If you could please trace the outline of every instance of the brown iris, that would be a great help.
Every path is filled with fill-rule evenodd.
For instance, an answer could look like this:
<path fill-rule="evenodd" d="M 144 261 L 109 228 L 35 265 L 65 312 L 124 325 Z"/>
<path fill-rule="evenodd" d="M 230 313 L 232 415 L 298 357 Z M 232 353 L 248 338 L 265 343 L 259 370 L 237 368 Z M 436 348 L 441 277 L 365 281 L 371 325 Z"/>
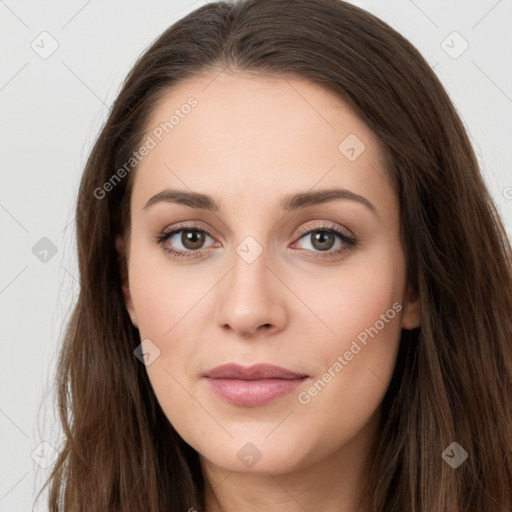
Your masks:
<path fill-rule="evenodd" d="M 311 241 L 313 246 L 319 250 L 322 251 L 328 250 L 332 248 L 334 241 L 334 234 L 328 231 L 316 231 L 311 233 Z"/>
<path fill-rule="evenodd" d="M 183 230 L 181 237 L 181 241 L 186 248 L 192 250 L 201 248 L 205 241 L 205 233 L 200 231 L 192 230 Z"/>

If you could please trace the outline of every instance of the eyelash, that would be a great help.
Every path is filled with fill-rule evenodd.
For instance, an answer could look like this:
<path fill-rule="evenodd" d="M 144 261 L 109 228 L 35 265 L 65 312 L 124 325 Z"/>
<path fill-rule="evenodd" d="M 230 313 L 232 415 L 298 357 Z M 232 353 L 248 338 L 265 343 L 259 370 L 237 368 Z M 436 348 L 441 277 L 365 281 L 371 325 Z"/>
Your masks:
<path fill-rule="evenodd" d="M 306 235 L 316 232 L 324 232 L 333 233 L 339 237 L 344 244 L 341 248 L 333 251 L 331 250 L 325 252 L 303 249 L 312 253 L 312 257 L 325 260 L 335 256 L 339 256 L 354 249 L 358 244 L 356 239 L 348 236 L 333 226 L 328 224 L 324 224 L 310 229 L 306 228 L 299 230 L 299 235 L 297 241 Z M 176 257 L 183 258 L 200 257 L 206 249 L 183 251 L 172 248 L 164 245 L 166 241 L 174 235 L 183 231 L 194 231 L 207 234 L 210 238 L 214 238 L 207 230 L 203 229 L 196 225 L 179 225 L 169 231 L 163 232 L 156 237 L 156 242 L 162 246 L 165 251 Z"/>

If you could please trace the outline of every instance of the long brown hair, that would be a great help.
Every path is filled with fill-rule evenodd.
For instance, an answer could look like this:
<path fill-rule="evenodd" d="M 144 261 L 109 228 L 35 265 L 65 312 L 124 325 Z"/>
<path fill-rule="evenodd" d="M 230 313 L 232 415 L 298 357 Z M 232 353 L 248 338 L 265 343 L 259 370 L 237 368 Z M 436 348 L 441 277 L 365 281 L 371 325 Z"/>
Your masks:
<path fill-rule="evenodd" d="M 204 510 L 205 487 L 197 453 L 180 438 L 159 406 L 143 366 L 133 353 L 141 340 L 126 311 L 122 288 L 123 257 L 119 258 L 113 240 L 129 228 L 129 197 L 135 168 L 100 199 L 97 192 L 137 151 L 155 103 L 179 81 L 207 71 L 246 71 L 269 76 L 296 76 L 330 89 L 343 98 L 380 138 L 385 149 L 388 174 L 399 196 L 408 277 L 421 296 L 421 328 L 402 331 L 399 354 L 392 381 L 384 400 L 379 439 L 375 446 L 365 507 L 373 512 L 510 512 L 512 505 L 512 248 L 484 182 L 466 131 L 444 88 L 419 52 L 395 30 L 365 11 L 340 0 L 249 0 L 232 3 L 216 2 L 199 8 L 170 27 L 144 53 L 128 75 L 88 159 L 80 186 L 76 209 L 77 243 L 81 290 L 65 335 L 56 377 L 59 411 L 66 438 L 48 481 L 50 511 L 158 512 Z M 468 458 L 454 470 L 441 455 L 455 441 L 468 453 Z"/>

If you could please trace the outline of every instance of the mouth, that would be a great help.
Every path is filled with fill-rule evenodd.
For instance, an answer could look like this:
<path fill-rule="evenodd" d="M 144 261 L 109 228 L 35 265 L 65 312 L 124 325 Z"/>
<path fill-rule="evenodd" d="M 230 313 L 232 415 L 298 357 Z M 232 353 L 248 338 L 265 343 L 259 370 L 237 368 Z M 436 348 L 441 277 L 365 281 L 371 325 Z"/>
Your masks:
<path fill-rule="evenodd" d="M 208 371 L 201 375 L 211 390 L 221 398 L 233 405 L 244 407 L 254 407 L 268 404 L 292 392 L 307 379 L 308 375 L 294 372 L 278 366 L 267 364 L 259 364 L 249 367 L 245 367 L 235 364 L 225 364 Z"/>

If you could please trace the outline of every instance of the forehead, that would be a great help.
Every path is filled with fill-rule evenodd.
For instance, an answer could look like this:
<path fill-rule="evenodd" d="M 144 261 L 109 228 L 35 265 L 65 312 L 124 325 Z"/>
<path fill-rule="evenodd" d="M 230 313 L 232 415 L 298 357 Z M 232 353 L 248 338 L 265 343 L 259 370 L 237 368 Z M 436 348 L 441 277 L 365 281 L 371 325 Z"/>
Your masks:
<path fill-rule="evenodd" d="M 143 140 L 152 140 L 151 149 L 138 165 L 134 186 L 134 201 L 141 201 L 165 186 L 191 189 L 220 197 L 228 195 L 239 200 L 267 199 L 297 190 L 343 186 L 371 196 L 381 195 L 390 184 L 384 168 L 382 147 L 378 138 L 338 95 L 311 82 L 295 77 L 263 77 L 245 73 L 211 72 L 180 82 L 164 95 L 151 114 Z"/>

